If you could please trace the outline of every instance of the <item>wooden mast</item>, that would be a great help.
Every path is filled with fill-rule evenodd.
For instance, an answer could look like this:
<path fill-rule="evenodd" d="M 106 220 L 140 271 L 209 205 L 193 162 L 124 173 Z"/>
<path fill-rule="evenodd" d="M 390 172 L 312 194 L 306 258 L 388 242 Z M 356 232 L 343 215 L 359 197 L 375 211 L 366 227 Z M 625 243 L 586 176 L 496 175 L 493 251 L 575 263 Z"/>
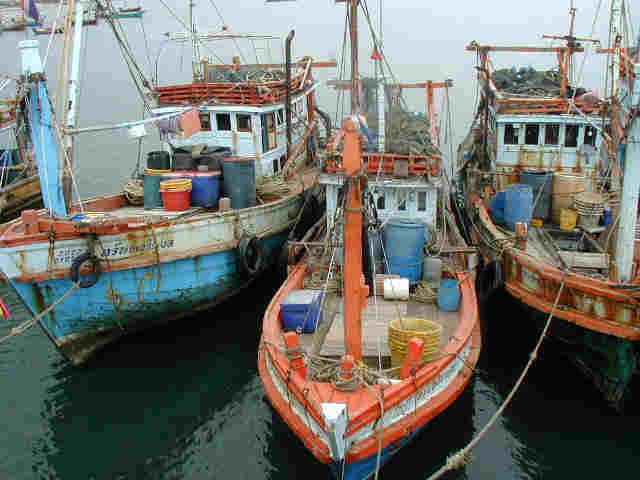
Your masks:
<path fill-rule="evenodd" d="M 351 53 L 351 113 L 355 114 L 359 113 L 360 107 L 360 95 L 358 61 L 358 9 L 359 0 L 350 0 L 350 21 L 349 25 L 350 29 Z"/>
<path fill-rule="evenodd" d="M 362 228 L 363 224 L 362 201 L 362 184 L 356 174 L 361 170 L 361 150 L 359 133 L 353 119 L 344 121 L 343 128 L 345 133 L 344 138 L 343 164 L 345 171 L 345 193 L 347 197 L 347 205 L 345 209 L 344 242 L 344 329 L 345 355 L 351 355 L 356 362 L 362 361 L 362 340 L 361 311 L 368 295 L 368 288 L 365 284 L 362 269 Z"/>
<path fill-rule="evenodd" d="M 358 130 L 359 122 L 355 116 L 360 112 L 359 95 L 357 21 L 357 9 L 359 0 L 350 0 L 351 67 L 351 108 L 352 118 L 345 121 L 343 125 L 344 135 L 343 165 L 345 170 L 344 190 L 347 197 L 347 204 L 345 209 L 344 242 L 344 270 L 343 274 L 344 290 L 344 331 L 345 355 L 350 356 L 357 362 L 362 361 L 362 336 L 361 311 L 369 289 L 364 284 L 362 268 L 362 230 L 363 220 L 361 195 L 362 197 L 361 183 L 355 175 L 361 170 L 361 148 Z"/>

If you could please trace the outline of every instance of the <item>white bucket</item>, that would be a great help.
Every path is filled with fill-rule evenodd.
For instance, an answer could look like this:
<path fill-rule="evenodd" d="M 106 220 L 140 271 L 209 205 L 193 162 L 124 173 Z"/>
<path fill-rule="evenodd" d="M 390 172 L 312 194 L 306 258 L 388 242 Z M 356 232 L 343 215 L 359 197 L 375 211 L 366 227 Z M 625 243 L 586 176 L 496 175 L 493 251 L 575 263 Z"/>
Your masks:
<path fill-rule="evenodd" d="M 384 292 L 384 299 L 389 300 L 408 300 L 409 296 L 409 278 L 385 278 L 383 286 Z"/>

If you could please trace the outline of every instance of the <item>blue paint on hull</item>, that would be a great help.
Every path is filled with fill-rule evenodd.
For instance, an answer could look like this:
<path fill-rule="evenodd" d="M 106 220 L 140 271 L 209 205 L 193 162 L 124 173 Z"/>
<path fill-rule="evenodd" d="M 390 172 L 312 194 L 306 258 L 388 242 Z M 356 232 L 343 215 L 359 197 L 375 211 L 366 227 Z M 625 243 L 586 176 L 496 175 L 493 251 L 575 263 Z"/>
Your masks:
<path fill-rule="evenodd" d="M 102 273 L 95 285 L 85 289 L 78 289 L 50 313 L 44 316 L 40 322 L 46 333 L 58 346 L 63 354 L 76 364 L 85 361 L 94 351 L 121 336 L 166 322 L 176 315 L 183 315 L 205 305 L 215 303 L 235 293 L 252 280 L 238 270 L 238 250 L 234 249 L 161 264 L 160 276 L 156 265 Z M 58 299 L 72 287 L 72 279 L 62 278 L 37 283 L 11 282 L 34 315 Z M 272 265 L 288 236 L 288 230 L 262 239 L 267 266 Z"/>
<path fill-rule="evenodd" d="M 351 480 L 362 480 L 370 477 L 375 474 L 378 454 L 377 453 L 357 462 L 349 463 L 344 466 L 344 476 L 342 471 L 343 467 L 342 462 L 335 462 L 330 465 L 332 472 L 338 479 Z M 424 429 L 424 425 L 413 432 L 382 449 L 380 457 L 380 468 L 400 449 L 406 445 Z"/>

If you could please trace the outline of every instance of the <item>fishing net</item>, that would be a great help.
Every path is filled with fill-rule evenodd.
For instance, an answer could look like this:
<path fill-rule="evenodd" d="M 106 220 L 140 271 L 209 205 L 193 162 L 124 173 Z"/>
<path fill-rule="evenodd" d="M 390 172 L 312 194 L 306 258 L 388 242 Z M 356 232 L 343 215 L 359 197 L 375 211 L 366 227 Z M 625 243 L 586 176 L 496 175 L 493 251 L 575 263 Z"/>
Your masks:
<path fill-rule="evenodd" d="M 515 67 L 500 69 L 492 73 L 492 79 L 497 88 L 503 93 L 528 96 L 533 97 L 557 97 L 561 96 L 561 89 L 562 77 L 559 71 L 555 69 L 543 70 L 537 70 L 531 66 L 518 69 Z M 579 96 L 586 91 L 584 88 L 578 88 L 575 93 Z M 574 92 L 570 86 L 567 91 L 567 96 L 573 96 Z"/>
<path fill-rule="evenodd" d="M 279 81 L 285 81 L 286 75 L 284 70 L 259 68 L 249 68 L 245 67 L 236 69 L 225 67 L 209 67 L 207 71 L 208 73 L 208 82 L 243 83 L 249 82 L 254 83 L 261 83 Z"/>
<path fill-rule="evenodd" d="M 426 115 L 421 112 L 412 112 L 407 109 L 399 89 L 385 84 L 385 103 L 387 111 L 385 117 L 385 149 L 387 153 L 420 155 L 431 154 L 439 154 L 438 150 L 433 143 L 429 133 L 430 123 Z M 370 131 L 378 132 L 378 113 L 377 90 L 380 81 L 372 78 L 363 78 L 362 83 L 362 90 L 361 105 Z"/>

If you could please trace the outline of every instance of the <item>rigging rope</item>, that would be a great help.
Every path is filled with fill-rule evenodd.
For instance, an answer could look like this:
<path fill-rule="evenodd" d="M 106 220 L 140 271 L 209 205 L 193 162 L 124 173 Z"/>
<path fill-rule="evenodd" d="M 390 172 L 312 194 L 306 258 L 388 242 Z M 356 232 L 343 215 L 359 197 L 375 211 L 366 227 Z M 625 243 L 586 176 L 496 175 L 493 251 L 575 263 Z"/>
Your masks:
<path fill-rule="evenodd" d="M 557 307 L 566 282 L 566 272 L 559 289 L 553 306 L 550 312 L 543 330 L 535 346 L 525 367 L 516 383 L 500 407 L 494 414 L 489 421 L 469 444 L 457 452 L 448 457 L 446 463 L 440 469 L 426 479 L 428 480 L 435 480 L 448 471 L 465 465 L 469 460 L 469 453 L 485 435 L 501 415 L 510 402 L 522 383 L 531 366 L 537 357 L 538 351 L 546 335 Z"/>
<path fill-rule="evenodd" d="M 24 332 L 40 320 L 43 316 L 47 314 L 60 304 L 75 290 L 79 287 L 79 283 L 76 281 L 68 291 L 57 300 L 44 310 L 34 317 L 30 319 L 11 329 L 9 334 L 1 338 L 0 339 L 0 344 L 12 337 Z"/>

